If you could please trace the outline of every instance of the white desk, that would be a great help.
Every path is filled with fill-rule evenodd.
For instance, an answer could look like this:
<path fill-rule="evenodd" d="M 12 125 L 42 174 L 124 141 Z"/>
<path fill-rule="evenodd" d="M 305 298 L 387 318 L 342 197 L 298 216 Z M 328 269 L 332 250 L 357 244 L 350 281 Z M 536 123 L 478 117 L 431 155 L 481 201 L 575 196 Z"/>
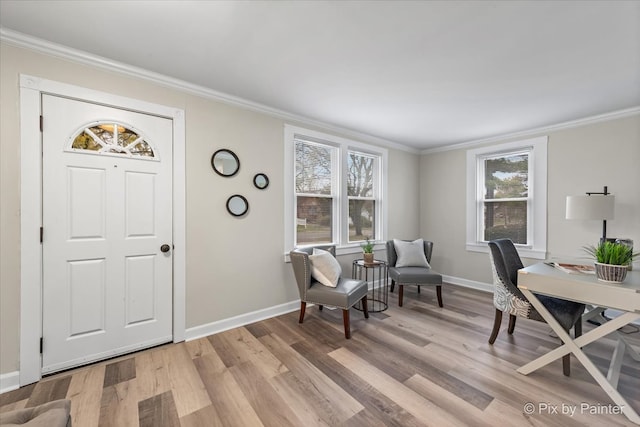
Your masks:
<path fill-rule="evenodd" d="M 640 417 L 636 412 L 586 355 L 580 348 L 640 318 L 640 271 L 629 271 L 623 284 L 610 284 L 598 281 L 594 275 L 582 274 L 569 274 L 542 263 L 538 263 L 518 271 L 518 286 L 530 302 L 558 336 L 564 344 L 533 361 L 519 368 L 518 372 L 526 375 L 569 353 L 573 353 L 595 380 L 621 409 L 630 421 L 640 425 Z M 573 340 L 535 296 L 532 292 L 585 303 L 596 306 L 617 309 L 625 313 L 609 321 Z"/>

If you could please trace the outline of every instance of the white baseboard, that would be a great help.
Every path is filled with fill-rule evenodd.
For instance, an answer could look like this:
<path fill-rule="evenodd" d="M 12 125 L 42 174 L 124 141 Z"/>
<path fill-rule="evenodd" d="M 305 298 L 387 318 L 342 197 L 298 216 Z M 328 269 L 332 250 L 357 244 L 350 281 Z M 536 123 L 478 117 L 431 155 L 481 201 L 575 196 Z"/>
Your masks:
<path fill-rule="evenodd" d="M 301 301 L 297 300 L 267 308 L 206 324 L 187 329 L 185 335 L 186 342 L 218 333 L 266 319 L 299 310 Z M 443 281 L 449 283 L 488 292 L 493 292 L 493 285 L 450 276 L 443 276 Z M 374 285 L 370 283 L 370 290 Z"/>
<path fill-rule="evenodd" d="M 465 287 L 483 291 L 493 293 L 494 289 L 494 285 L 492 284 L 470 280 L 452 276 L 443 275 L 443 282 L 449 283 Z"/>
<path fill-rule="evenodd" d="M 300 301 L 298 300 L 271 307 L 210 323 L 186 329 L 185 340 L 189 341 L 211 335 L 231 329 L 249 324 L 284 314 L 299 310 L 300 306 Z"/>
<path fill-rule="evenodd" d="M 14 390 L 19 389 L 19 371 L 16 371 L 0 375 L 0 394 Z"/>

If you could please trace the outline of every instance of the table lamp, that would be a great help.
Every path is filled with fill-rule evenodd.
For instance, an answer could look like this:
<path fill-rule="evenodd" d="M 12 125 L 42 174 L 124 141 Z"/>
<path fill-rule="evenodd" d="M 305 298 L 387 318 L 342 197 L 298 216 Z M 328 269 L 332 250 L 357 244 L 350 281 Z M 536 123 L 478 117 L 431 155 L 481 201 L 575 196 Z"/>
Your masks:
<path fill-rule="evenodd" d="M 603 220 L 602 238 L 602 242 L 606 241 L 606 221 L 614 218 L 614 207 L 615 197 L 609 192 L 606 185 L 603 192 L 587 192 L 586 195 L 576 196 L 567 196 L 566 201 L 566 219 L 599 220 Z"/>

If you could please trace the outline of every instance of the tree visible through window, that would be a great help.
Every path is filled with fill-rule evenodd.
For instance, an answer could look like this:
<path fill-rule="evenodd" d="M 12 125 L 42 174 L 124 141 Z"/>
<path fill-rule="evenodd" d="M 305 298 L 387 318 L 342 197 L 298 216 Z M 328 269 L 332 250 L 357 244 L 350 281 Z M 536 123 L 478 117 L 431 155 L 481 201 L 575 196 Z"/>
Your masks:
<path fill-rule="evenodd" d="M 296 217 L 297 244 L 331 243 L 333 239 L 333 208 L 335 187 L 334 180 L 334 160 L 337 149 L 330 146 L 296 140 L 295 145 L 295 182 L 297 219 Z"/>
<path fill-rule="evenodd" d="M 294 199 L 287 222 L 291 221 L 293 233 L 289 234 L 288 244 L 297 246 L 319 244 L 334 244 L 338 246 L 355 246 L 366 239 L 376 240 L 381 238 L 382 232 L 381 215 L 382 170 L 384 150 L 345 140 L 309 131 L 310 135 L 290 133 L 291 149 L 292 179 Z"/>
<path fill-rule="evenodd" d="M 99 123 L 89 127 L 85 128 L 77 134 L 72 143 L 70 148 L 75 151 L 80 150 L 101 154 L 106 153 L 120 155 L 151 158 L 155 157 L 154 151 L 144 138 L 134 131 L 120 124 L 108 122 L 110 123 Z"/>
<path fill-rule="evenodd" d="M 347 190 L 349 202 L 349 241 L 361 241 L 367 239 L 375 240 L 375 213 L 376 209 L 374 193 L 374 174 L 376 157 L 370 155 L 354 152 L 349 152 L 347 162 L 348 167 L 347 184 Z"/>
<path fill-rule="evenodd" d="M 499 238 L 509 238 L 516 244 L 527 244 L 528 196 L 529 157 L 528 153 L 513 153 L 483 159 L 484 177 L 484 195 L 482 203 L 484 212 L 483 235 L 483 240 L 488 241 Z"/>
<path fill-rule="evenodd" d="M 466 249 L 470 251 L 489 252 L 487 242 L 497 238 L 510 238 L 517 245 L 520 256 L 538 259 L 546 259 L 547 233 L 547 135 L 533 138 L 478 147 L 467 150 L 467 166 Z"/>

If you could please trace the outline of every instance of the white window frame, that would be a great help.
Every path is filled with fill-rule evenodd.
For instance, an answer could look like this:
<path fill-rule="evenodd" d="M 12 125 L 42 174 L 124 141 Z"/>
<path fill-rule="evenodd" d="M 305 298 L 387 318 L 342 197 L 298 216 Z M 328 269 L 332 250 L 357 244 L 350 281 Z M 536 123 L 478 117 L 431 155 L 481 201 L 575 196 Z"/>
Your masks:
<path fill-rule="evenodd" d="M 547 148 L 548 136 L 543 136 L 534 138 L 467 150 L 467 167 L 466 250 L 471 251 L 489 253 L 487 242 L 481 240 L 480 231 L 484 220 L 482 206 L 484 195 L 484 173 L 483 162 L 486 158 L 523 152 L 527 152 L 529 156 L 529 181 L 527 211 L 528 218 L 527 225 L 527 245 L 516 244 L 519 254 L 524 257 L 536 259 L 545 259 L 547 254 Z"/>
<path fill-rule="evenodd" d="M 379 157 L 378 168 L 374 175 L 376 182 L 374 196 L 376 200 L 376 244 L 375 249 L 382 249 L 387 235 L 387 208 L 384 197 L 387 193 L 387 177 L 388 153 L 387 149 L 316 131 L 285 124 L 284 129 L 284 192 L 285 196 L 284 233 L 285 262 L 289 262 L 289 253 L 296 245 L 296 203 L 295 180 L 295 138 L 337 147 L 337 158 L 333 167 L 337 174 L 334 182 L 337 187 L 334 202 L 334 217 L 333 242 L 336 246 L 336 251 L 338 255 L 362 252 L 359 241 L 349 243 L 348 217 L 349 199 L 347 193 L 347 157 L 349 152 L 355 152 Z"/>
<path fill-rule="evenodd" d="M 349 214 L 349 202 L 352 200 L 357 200 L 374 201 L 375 210 L 374 217 L 376 220 L 375 228 L 374 232 L 376 237 L 373 241 L 380 240 L 379 222 L 377 219 L 380 209 L 380 190 L 381 170 L 382 159 L 380 155 L 357 149 L 355 149 L 351 146 L 346 151 L 347 156 L 351 153 L 362 156 L 371 157 L 378 163 L 374 167 L 372 180 L 375 184 L 373 189 L 372 196 L 368 197 L 356 196 L 348 196 L 348 181 L 347 177 L 348 171 L 348 158 L 346 157 L 344 162 L 346 170 L 344 174 L 344 191 L 346 199 L 345 208 L 346 213 L 344 217 L 348 222 Z M 365 240 L 350 242 L 349 239 L 349 228 L 348 224 L 341 230 L 344 234 L 343 237 L 343 241 L 350 244 L 358 243 L 359 244 Z"/>

